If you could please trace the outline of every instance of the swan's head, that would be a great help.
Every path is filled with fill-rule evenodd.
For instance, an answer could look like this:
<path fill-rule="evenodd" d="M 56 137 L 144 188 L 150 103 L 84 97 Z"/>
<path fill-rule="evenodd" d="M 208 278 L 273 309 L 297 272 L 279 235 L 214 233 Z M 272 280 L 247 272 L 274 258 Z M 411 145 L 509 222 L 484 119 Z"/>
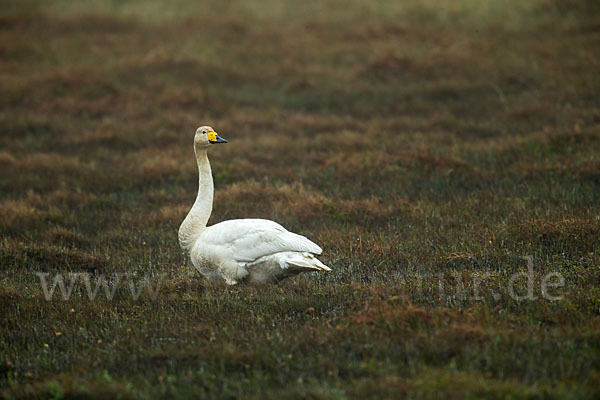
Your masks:
<path fill-rule="evenodd" d="M 194 140 L 194 144 L 195 148 L 206 148 L 214 144 L 223 143 L 227 143 L 227 141 L 221 137 L 214 131 L 212 127 L 208 126 L 200 126 L 196 131 Z"/>

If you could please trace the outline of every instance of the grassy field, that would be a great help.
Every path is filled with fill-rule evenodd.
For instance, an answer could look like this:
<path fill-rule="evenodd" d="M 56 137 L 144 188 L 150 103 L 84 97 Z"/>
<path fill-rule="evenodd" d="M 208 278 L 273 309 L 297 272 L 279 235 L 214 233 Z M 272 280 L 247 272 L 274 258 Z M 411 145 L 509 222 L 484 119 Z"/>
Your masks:
<path fill-rule="evenodd" d="M 24 1 L 3 1 L 0 26 L 0 396 L 8 398 L 407 398 L 583 399 L 596 397 L 600 390 L 600 2 L 591 0 L 275 1 Z M 332 273 L 297 276 L 278 285 L 224 287 L 208 285 L 179 250 L 176 230 L 196 197 L 197 171 L 191 146 L 196 127 L 209 124 L 230 142 L 210 151 L 217 193 L 211 223 L 238 217 L 268 217 L 320 244 Z M 59 285 L 47 301 L 41 280 L 51 287 L 57 276 L 72 293 L 65 301 Z"/>

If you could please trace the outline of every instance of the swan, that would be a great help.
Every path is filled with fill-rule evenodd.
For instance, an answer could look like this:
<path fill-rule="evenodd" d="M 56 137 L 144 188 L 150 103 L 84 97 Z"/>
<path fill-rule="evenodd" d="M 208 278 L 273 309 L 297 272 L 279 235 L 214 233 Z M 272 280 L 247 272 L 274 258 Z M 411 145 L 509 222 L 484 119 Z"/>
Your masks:
<path fill-rule="evenodd" d="M 211 281 L 223 281 L 229 285 L 234 285 L 244 280 L 261 283 L 275 283 L 285 278 L 307 271 L 330 271 L 329 267 L 315 257 L 323 252 L 320 247 L 305 237 L 288 231 L 276 222 L 263 219 L 237 219 L 224 221 L 211 226 L 206 226 L 212 211 L 214 187 L 210 164 L 207 155 L 208 149 L 217 144 L 228 142 L 221 137 L 209 126 L 201 126 L 196 131 L 194 139 L 194 150 L 199 172 L 199 187 L 195 202 L 179 228 L 178 235 L 179 243 L 183 250 L 188 253 L 195 268 Z"/>

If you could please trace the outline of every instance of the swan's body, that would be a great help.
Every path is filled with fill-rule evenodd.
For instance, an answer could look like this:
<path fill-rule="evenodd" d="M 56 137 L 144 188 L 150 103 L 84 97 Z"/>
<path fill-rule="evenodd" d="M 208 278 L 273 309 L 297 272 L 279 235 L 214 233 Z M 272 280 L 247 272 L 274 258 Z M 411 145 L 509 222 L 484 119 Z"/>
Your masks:
<path fill-rule="evenodd" d="M 230 285 L 246 280 L 264 283 L 278 281 L 305 271 L 329 271 L 330 269 L 316 258 L 322 251 L 320 247 L 305 237 L 288 231 L 276 222 L 262 219 L 243 219 L 229 220 L 207 227 L 207 223 L 211 213 L 214 193 L 214 186 L 207 151 L 212 144 L 226 142 L 209 127 L 200 127 L 196 132 L 194 147 L 199 170 L 199 189 L 195 203 L 183 222 L 179 230 L 179 242 L 183 249 L 189 252 L 193 264 L 203 275 L 212 280 L 223 281 Z"/>

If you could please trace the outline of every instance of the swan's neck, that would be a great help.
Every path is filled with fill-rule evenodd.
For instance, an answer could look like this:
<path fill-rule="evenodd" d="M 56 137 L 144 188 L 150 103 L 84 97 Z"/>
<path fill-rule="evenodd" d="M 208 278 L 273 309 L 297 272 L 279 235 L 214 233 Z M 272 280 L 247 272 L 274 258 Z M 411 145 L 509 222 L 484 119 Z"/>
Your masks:
<path fill-rule="evenodd" d="M 180 246 L 185 249 L 190 249 L 196 240 L 205 228 L 211 214 L 213 201 L 214 188 L 212 175 L 209 161 L 207 155 L 207 148 L 195 150 L 199 173 L 199 185 L 197 197 L 191 209 L 181 225 L 178 234 Z"/>

